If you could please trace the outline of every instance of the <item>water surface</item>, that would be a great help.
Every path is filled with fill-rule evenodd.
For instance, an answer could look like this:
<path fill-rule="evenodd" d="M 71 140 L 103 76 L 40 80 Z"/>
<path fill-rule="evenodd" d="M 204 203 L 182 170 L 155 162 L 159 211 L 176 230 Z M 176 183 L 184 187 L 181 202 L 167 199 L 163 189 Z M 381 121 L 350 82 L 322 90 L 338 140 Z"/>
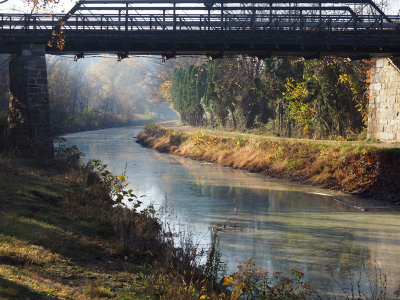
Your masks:
<path fill-rule="evenodd" d="M 292 267 L 306 273 L 306 278 L 317 289 L 340 291 L 340 285 L 350 285 L 349 272 L 362 275 L 362 288 L 368 289 L 366 273 L 374 280 L 377 265 L 387 277 L 389 291 L 395 300 L 400 297 L 392 295 L 400 286 L 400 212 L 378 201 L 346 196 L 339 193 L 273 179 L 260 175 L 223 167 L 215 164 L 203 163 L 179 157 L 158 153 L 136 144 L 134 138 L 140 131 L 141 127 L 127 127 L 70 134 L 66 136 L 68 143 L 77 145 L 86 155 L 85 159 L 101 159 L 114 174 L 121 174 L 126 167 L 126 173 L 133 189 L 141 200 L 159 207 L 167 194 L 169 205 L 173 206 L 173 215 L 170 222 L 192 232 L 196 240 L 202 245 L 208 244 L 210 237 L 209 227 L 221 224 L 239 226 L 241 230 L 236 230 L 220 232 L 220 249 L 230 272 L 250 257 L 254 258 L 256 264 L 273 272 L 278 271 L 289 272 Z M 362 212 L 347 205 L 333 200 L 334 197 L 368 208 L 368 212 Z"/>

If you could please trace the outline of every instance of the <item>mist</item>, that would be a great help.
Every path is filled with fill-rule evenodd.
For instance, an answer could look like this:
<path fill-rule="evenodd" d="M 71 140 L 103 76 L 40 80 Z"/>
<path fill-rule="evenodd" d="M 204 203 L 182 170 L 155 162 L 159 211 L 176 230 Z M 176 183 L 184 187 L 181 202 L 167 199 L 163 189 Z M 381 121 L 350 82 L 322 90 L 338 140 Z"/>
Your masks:
<path fill-rule="evenodd" d="M 118 61 L 116 55 L 93 55 L 75 61 L 74 56 L 59 56 L 47 55 L 46 59 L 53 132 L 57 135 L 62 133 L 103 128 L 145 124 L 150 121 L 178 120 L 178 115 L 170 109 L 170 105 L 159 96 L 159 74 L 164 66 L 159 57 L 133 57 Z M 0 73 L 0 110 L 5 114 L 8 110 L 8 66 L 9 56 L 4 54 L 1 58 Z"/>
<path fill-rule="evenodd" d="M 131 125 L 151 121 L 161 121 L 179 118 L 169 107 L 169 103 L 161 103 L 155 100 L 153 96 L 157 87 L 153 73 L 157 68 L 154 57 L 127 58 L 119 62 L 115 56 L 97 55 L 76 61 L 70 56 L 47 56 L 47 63 L 50 99 L 52 110 L 54 128 L 56 132 L 68 127 L 68 126 L 59 121 L 68 118 L 74 120 L 76 124 L 66 131 L 85 130 L 98 128 Z"/>

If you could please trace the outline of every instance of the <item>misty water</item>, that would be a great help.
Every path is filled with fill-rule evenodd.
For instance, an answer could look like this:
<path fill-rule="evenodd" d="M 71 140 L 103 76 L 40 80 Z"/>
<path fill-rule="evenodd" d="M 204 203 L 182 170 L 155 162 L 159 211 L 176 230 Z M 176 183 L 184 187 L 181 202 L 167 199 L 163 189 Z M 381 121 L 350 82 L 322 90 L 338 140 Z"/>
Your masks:
<path fill-rule="evenodd" d="M 121 174 L 126 166 L 126 174 L 139 199 L 158 208 L 167 196 L 171 216 L 168 221 L 179 231 L 189 232 L 201 248 L 210 242 L 210 227 L 226 225 L 234 229 L 219 232 L 220 241 L 219 246 L 229 271 L 235 270 L 236 266 L 251 257 L 257 265 L 272 272 L 278 271 L 289 272 L 292 267 L 304 272 L 314 288 L 327 291 L 333 290 L 340 291 L 342 286 L 351 286 L 349 272 L 355 274 L 356 280 L 361 273 L 363 290 L 369 289 L 367 274 L 374 283 L 377 266 L 387 276 L 388 290 L 392 298 L 397 299 L 393 294 L 400 288 L 400 211 L 373 200 L 365 200 L 340 194 L 340 193 L 268 178 L 261 175 L 159 153 L 145 148 L 136 143 L 134 138 L 140 131 L 141 127 L 126 127 L 128 128 L 109 129 L 70 134 L 66 136 L 68 143 L 77 145 L 85 155 L 85 159 L 101 159 L 114 174 Z M 336 198 L 368 208 L 368 211 L 364 212 L 334 200 Z"/>

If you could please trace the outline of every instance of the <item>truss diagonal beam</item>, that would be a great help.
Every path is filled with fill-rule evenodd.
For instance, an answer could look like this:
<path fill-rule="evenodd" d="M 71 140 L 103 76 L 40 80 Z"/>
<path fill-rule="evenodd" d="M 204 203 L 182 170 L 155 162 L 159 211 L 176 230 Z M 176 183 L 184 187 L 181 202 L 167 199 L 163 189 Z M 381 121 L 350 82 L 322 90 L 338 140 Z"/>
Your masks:
<path fill-rule="evenodd" d="M 323 5 L 328 5 L 330 6 L 340 4 L 348 5 L 353 4 L 368 5 L 374 9 L 380 16 L 388 22 L 392 22 L 392 20 L 377 6 L 373 0 L 262 0 L 246 0 L 242 1 L 238 0 L 210 0 L 206 1 L 196 0 L 80 0 L 78 3 L 88 5 L 87 9 L 100 10 L 109 10 L 117 5 L 137 5 L 146 4 L 149 9 L 152 5 L 163 4 L 169 4 L 174 6 L 184 4 L 203 4 L 208 9 L 215 9 L 215 4 L 219 4 L 222 6 L 229 4 L 254 5 L 259 4 L 260 6 L 265 5 L 273 6 L 278 4 L 293 5 L 303 4 L 307 5 L 314 4 L 318 4 L 320 9 Z M 99 5 L 107 5 L 109 6 L 97 7 L 91 7 L 91 5 Z M 74 11 L 70 11 L 73 15 L 77 10 L 74 6 Z"/>

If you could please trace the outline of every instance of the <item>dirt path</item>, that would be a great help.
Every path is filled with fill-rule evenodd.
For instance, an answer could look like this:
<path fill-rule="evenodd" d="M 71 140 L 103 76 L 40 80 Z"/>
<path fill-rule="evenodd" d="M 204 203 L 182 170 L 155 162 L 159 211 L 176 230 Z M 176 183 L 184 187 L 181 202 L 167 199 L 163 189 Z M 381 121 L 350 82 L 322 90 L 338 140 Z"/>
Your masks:
<path fill-rule="evenodd" d="M 204 134 L 214 136 L 232 138 L 240 137 L 243 138 L 254 138 L 264 140 L 277 141 L 292 141 L 308 143 L 314 143 L 332 145 L 351 145 L 368 146 L 382 148 L 400 148 L 400 143 L 373 143 L 357 141 L 343 141 L 321 140 L 306 139 L 288 138 L 283 138 L 271 136 L 258 135 L 254 134 L 236 132 L 232 132 L 219 130 L 213 130 L 205 129 L 200 127 L 196 127 L 184 125 L 179 125 L 178 121 L 166 121 L 158 124 L 163 127 L 174 130 L 183 132 L 192 133 L 198 131 L 202 131 Z"/>

